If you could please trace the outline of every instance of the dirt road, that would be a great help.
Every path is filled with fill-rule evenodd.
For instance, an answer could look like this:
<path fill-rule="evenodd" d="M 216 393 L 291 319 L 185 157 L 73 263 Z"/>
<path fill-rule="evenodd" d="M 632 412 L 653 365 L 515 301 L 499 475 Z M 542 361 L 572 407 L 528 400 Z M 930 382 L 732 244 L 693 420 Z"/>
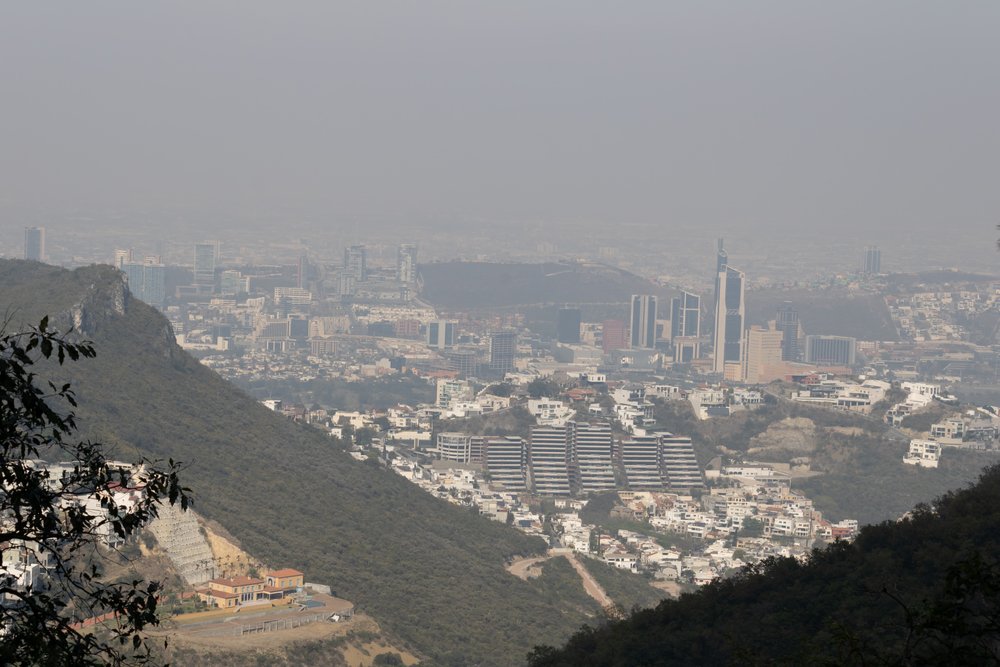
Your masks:
<path fill-rule="evenodd" d="M 544 557 L 540 557 L 524 559 L 512 563 L 506 570 L 523 580 L 527 580 L 527 569 L 531 567 L 534 564 L 551 558 L 553 556 L 548 556 Z"/>
<path fill-rule="evenodd" d="M 526 581 L 528 569 L 533 565 L 553 557 L 562 556 L 566 557 L 580 576 L 586 592 L 597 601 L 602 607 L 613 604 L 602 589 L 573 554 L 554 554 L 549 556 L 524 559 L 514 562 L 507 568 L 509 572 Z"/>
<path fill-rule="evenodd" d="M 579 562 L 575 556 L 567 556 L 570 562 L 577 571 L 583 580 L 584 587 L 587 593 L 596 600 L 603 607 L 613 604 L 611 600 L 600 586 L 592 577 L 583 565 Z"/>

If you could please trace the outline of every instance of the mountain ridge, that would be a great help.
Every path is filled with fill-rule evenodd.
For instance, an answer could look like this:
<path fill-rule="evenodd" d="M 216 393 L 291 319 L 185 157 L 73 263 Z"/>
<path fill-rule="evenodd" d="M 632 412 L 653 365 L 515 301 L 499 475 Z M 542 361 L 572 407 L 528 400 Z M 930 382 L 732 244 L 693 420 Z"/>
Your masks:
<path fill-rule="evenodd" d="M 79 437 L 107 442 L 120 457 L 144 456 L 185 461 L 184 482 L 194 490 L 194 505 L 199 514 L 222 525 L 257 558 L 305 572 L 309 580 L 326 584 L 438 664 L 518 665 L 532 645 L 568 635 L 588 617 L 504 571 L 504 563 L 516 556 L 542 552 L 544 542 L 435 498 L 387 469 L 354 461 L 335 440 L 312 427 L 289 421 L 260 404 L 177 347 L 164 316 L 121 291 L 123 276 L 111 266 L 88 267 L 71 272 L 17 260 L 0 260 L 0 296 L 19 309 L 19 319 L 37 322 L 47 311 L 59 314 L 63 324 L 80 323 L 77 333 L 93 341 L 98 358 L 59 366 L 40 364 L 40 374 L 57 382 L 71 382 L 78 400 Z"/>

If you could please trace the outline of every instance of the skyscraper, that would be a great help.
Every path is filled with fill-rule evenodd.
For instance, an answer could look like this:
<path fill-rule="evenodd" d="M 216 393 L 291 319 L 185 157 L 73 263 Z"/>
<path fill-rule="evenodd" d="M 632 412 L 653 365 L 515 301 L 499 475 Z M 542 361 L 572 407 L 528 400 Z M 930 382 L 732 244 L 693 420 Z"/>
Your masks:
<path fill-rule="evenodd" d="M 239 271 L 231 270 L 221 272 L 220 285 L 220 293 L 226 295 L 237 295 L 244 290 L 245 283 Z"/>
<path fill-rule="evenodd" d="M 643 348 L 650 349 L 655 347 L 656 337 L 656 321 L 657 297 L 646 295 L 633 295 L 631 309 L 631 327 L 630 332 L 632 348 Z"/>
<path fill-rule="evenodd" d="M 46 256 L 45 251 L 45 227 L 25 227 L 24 255 L 24 260 L 44 261 Z"/>
<path fill-rule="evenodd" d="M 776 315 L 776 323 L 775 328 L 783 333 L 782 346 L 782 360 L 787 361 L 796 361 L 798 357 L 798 343 L 799 313 L 790 302 L 785 302 L 783 305 L 778 307 Z"/>
<path fill-rule="evenodd" d="M 604 354 L 609 354 L 612 350 L 628 348 L 628 341 L 627 330 L 623 322 L 619 320 L 604 320 L 602 326 L 602 348 Z"/>
<path fill-rule="evenodd" d="M 307 279 L 308 263 L 306 255 L 304 254 L 299 257 L 298 261 L 296 281 L 296 287 L 300 289 L 307 289 L 308 280 Z"/>
<path fill-rule="evenodd" d="M 682 296 L 672 299 L 671 310 L 671 343 L 678 337 L 700 337 L 700 297 L 683 291 Z"/>
<path fill-rule="evenodd" d="M 752 384 L 757 383 L 764 366 L 771 365 L 778 365 L 782 359 L 782 343 L 783 333 L 779 331 L 769 331 L 756 328 L 750 330 L 747 334 L 745 359 L 742 376 L 743 381 Z"/>
<path fill-rule="evenodd" d="M 514 362 L 517 346 L 517 332 L 513 329 L 492 329 L 487 331 L 487 335 L 489 346 L 489 370 L 496 373 L 506 373 L 514 371 Z"/>
<path fill-rule="evenodd" d="M 864 273 L 871 274 L 879 274 L 880 272 L 881 252 L 879 246 L 865 246 L 864 251 L 865 255 L 864 260 Z"/>
<path fill-rule="evenodd" d="M 577 308 L 564 308 L 557 311 L 557 339 L 560 343 L 575 344 L 580 343 L 581 310 Z"/>
<path fill-rule="evenodd" d="M 440 349 L 445 348 L 451 348 L 454 344 L 454 323 L 445 321 L 432 321 L 427 324 L 427 347 Z"/>
<path fill-rule="evenodd" d="M 165 267 L 162 263 L 145 262 L 143 265 L 143 283 L 141 300 L 151 305 L 162 306 L 165 299 Z"/>
<path fill-rule="evenodd" d="M 129 290 L 133 296 L 150 305 L 162 306 L 165 298 L 165 268 L 163 264 L 147 261 L 142 263 L 134 262 L 123 262 L 119 268 L 125 273 Z"/>
<path fill-rule="evenodd" d="M 700 297 L 683 291 L 682 296 L 672 299 L 671 308 L 671 343 L 675 349 L 675 363 L 686 363 L 692 361 L 700 356 Z"/>
<path fill-rule="evenodd" d="M 722 239 L 720 239 L 717 263 L 718 271 L 715 288 L 715 329 L 713 338 L 714 356 L 713 372 L 724 373 L 726 362 L 742 363 L 743 358 L 745 306 L 744 301 L 745 274 L 727 265 L 728 255 L 722 247 Z"/>
<path fill-rule="evenodd" d="M 198 244 L 194 245 L 194 259 L 193 284 L 210 288 L 214 287 L 215 281 L 216 251 L 217 246 L 215 242 L 210 243 Z"/>
<path fill-rule="evenodd" d="M 397 254 L 397 281 L 411 283 L 416 282 L 416 268 L 417 246 L 410 244 L 401 244 L 398 249 Z"/>
<path fill-rule="evenodd" d="M 344 252 L 345 256 L 344 263 L 346 271 L 353 274 L 356 282 L 363 282 L 367 280 L 366 249 L 365 245 L 355 245 L 346 248 Z"/>
<path fill-rule="evenodd" d="M 113 266 L 120 269 L 122 268 L 124 264 L 132 263 L 132 253 L 131 249 L 123 249 L 115 248 L 114 255 Z"/>

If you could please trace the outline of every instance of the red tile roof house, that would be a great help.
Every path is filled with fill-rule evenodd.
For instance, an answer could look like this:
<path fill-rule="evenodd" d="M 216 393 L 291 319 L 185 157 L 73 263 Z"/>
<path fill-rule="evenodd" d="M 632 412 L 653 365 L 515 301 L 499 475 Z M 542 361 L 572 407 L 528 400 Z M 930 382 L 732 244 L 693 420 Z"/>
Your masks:
<path fill-rule="evenodd" d="M 284 582 L 292 580 L 290 573 L 298 575 L 298 581 L 301 582 L 303 575 L 293 570 L 284 570 L 267 575 L 267 580 L 256 579 L 243 576 L 238 576 L 230 579 L 222 578 L 214 579 L 208 582 L 208 588 L 196 590 L 202 600 L 211 605 L 224 608 L 237 608 L 242 606 L 266 604 L 285 598 L 286 592 L 291 592 L 292 586 L 275 586 L 271 583 L 273 574 L 289 573 L 278 579 Z"/>
<path fill-rule="evenodd" d="M 285 569 L 269 573 L 265 577 L 267 585 L 278 589 L 287 591 L 301 588 L 304 584 L 304 577 L 303 573 L 290 569 Z"/>

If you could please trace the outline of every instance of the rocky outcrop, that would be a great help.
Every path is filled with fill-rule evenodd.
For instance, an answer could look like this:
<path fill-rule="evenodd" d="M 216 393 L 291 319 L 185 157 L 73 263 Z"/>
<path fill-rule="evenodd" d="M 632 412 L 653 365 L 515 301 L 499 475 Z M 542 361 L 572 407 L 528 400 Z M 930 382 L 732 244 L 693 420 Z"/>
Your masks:
<path fill-rule="evenodd" d="M 748 454 L 768 450 L 786 450 L 802 452 L 813 452 L 817 446 L 816 428 L 812 420 L 805 418 L 788 418 L 778 422 L 771 424 L 765 432 L 751 439 Z"/>

